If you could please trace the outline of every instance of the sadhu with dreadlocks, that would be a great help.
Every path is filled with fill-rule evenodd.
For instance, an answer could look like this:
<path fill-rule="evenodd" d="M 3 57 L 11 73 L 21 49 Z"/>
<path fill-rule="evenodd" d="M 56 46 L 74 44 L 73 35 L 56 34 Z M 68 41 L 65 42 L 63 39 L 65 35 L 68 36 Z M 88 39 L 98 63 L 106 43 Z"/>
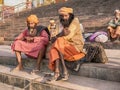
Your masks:
<path fill-rule="evenodd" d="M 85 55 L 85 53 L 83 51 L 83 47 L 84 43 L 81 30 L 80 29 L 80 24 L 78 18 L 75 18 L 73 13 L 73 9 L 71 8 L 65 7 L 61 7 L 63 8 L 60 8 L 58 12 L 59 12 L 59 20 L 60 18 L 59 30 L 62 34 L 63 35 L 57 34 L 59 35 L 55 36 L 59 38 L 53 39 L 53 42 L 55 39 L 55 41 L 52 46 L 49 53 L 49 68 L 54 71 L 54 77 L 51 79 L 56 81 L 61 75 L 62 78 L 60 79 L 67 80 L 68 78 L 68 73 L 65 63 L 65 61 L 70 61 L 68 62 L 76 61 L 82 59 Z M 61 74 L 60 67 L 60 63 L 62 63 L 62 71 L 63 69 L 62 77 Z M 60 36 L 60 37 L 57 36 L 61 35 Z"/>
<path fill-rule="evenodd" d="M 42 58 L 47 44 L 48 44 L 49 40 L 49 34 L 47 30 L 47 29 L 42 26 L 40 26 L 38 25 L 39 21 L 37 16 L 35 15 L 31 15 L 29 16 L 28 16 L 26 20 L 27 24 L 27 29 L 26 29 L 17 37 L 12 45 L 12 50 L 15 51 L 16 56 L 17 58 L 18 64 L 16 68 L 13 70 L 22 70 L 23 68 L 21 57 L 21 52 L 25 53 L 26 55 L 37 59 L 37 63 L 36 68 L 31 72 L 35 72 L 40 70 L 40 63 Z"/>

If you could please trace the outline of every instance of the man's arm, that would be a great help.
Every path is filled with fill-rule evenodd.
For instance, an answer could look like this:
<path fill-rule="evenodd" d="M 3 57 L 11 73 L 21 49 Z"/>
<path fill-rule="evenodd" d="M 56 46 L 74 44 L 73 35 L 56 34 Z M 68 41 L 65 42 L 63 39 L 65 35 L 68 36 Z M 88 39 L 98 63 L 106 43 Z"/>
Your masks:
<path fill-rule="evenodd" d="M 71 24 L 69 28 L 68 29 L 70 32 L 68 35 L 64 36 L 64 39 L 68 40 L 73 39 L 71 38 L 75 35 L 75 31 L 77 27 L 75 26 L 77 25 Z"/>
<path fill-rule="evenodd" d="M 111 21 L 107 24 L 112 27 L 116 27 L 116 23 L 115 25 L 114 20 L 109 20 Z"/>
<path fill-rule="evenodd" d="M 60 37 L 64 35 L 64 32 L 63 31 L 61 32 L 55 36 L 51 38 L 51 43 L 54 43 L 58 37 Z"/>
<path fill-rule="evenodd" d="M 48 33 L 44 30 L 40 33 L 40 35 L 39 36 L 35 36 L 34 38 L 34 42 L 40 42 L 44 41 L 44 42 L 48 43 L 49 39 Z"/>
<path fill-rule="evenodd" d="M 16 40 L 24 40 L 27 32 L 27 30 L 24 30 L 23 32 L 18 35 L 15 39 Z"/>

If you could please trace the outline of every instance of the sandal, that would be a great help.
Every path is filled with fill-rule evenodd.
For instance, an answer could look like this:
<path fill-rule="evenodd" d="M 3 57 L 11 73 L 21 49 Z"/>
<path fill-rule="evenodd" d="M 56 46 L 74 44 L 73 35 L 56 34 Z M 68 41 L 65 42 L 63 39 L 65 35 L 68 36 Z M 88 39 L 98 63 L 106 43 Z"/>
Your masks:
<path fill-rule="evenodd" d="M 68 72 L 64 73 L 64 76 L 62 78 L 62 80 L 68 80 L 69 76 Z"/>
<path fill-rule="evenodd" d="M 33 69 L 31 73 L 32 74 L 36 74 L 40 72 L 41 71 L 37 69 Z"/>
<path fill-rule="evenodd" d="M 50 80 L 49 78 L 48 81 L 57 81 L 61 79 L 62 79 L 62 78 L 59 72 L 55 72 L 54 77 L 53 76 Z"/>

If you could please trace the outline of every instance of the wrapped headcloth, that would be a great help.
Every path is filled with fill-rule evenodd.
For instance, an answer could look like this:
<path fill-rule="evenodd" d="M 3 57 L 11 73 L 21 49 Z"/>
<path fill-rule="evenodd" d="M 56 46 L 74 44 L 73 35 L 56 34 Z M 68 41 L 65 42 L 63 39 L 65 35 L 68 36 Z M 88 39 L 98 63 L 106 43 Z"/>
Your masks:
<path fill-rule="evenodd" d="M 120 10 L 118 9 L 117 8 L 114 12 L 114 14 L 119 13 L 120 13 Z"/>
<path fill-rule="evenodd" d="M 37 24 L 39 21 L 37 16 L 35 15 L 31 15 L 27 17 L 27 22 L 33 22 Z"/>
<path fill-rule="evenodd" d="M 73 13 L 73 9 L 71 8 L 65 7 L 63 7 L 58 10 L 59 14 L 69 13 Z"/>
<path fill-rule="evenodd" d="M 55 20 L 51 20 L 48 22 L 53 23 L 55 22 Z"/>

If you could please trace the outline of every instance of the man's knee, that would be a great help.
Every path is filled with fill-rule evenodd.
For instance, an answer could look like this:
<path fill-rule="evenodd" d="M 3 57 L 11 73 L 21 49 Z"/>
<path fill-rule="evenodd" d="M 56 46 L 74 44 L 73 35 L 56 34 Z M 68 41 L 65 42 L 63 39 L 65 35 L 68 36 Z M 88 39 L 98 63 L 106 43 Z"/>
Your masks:
<path fill-rule="evenodd" d="M 116 30 L 120 30 L 120 26 L 117 26 Z"/>
<path fill-rule="evenodd" d="M 44 58 L 45 58 L 45 49 L 43 47 L 38 53 L 37 59 Z"/>
<path fill-rule="evenodd" d="M 110 25 L 109 27 L 108 25 L 107 30 L 111 32 L 113 29 Z"/>
<path fill-rule="evenodd" d="M 117 26 L 116 30 L 116 34 L 120 36 L 120 26 Z"/>

